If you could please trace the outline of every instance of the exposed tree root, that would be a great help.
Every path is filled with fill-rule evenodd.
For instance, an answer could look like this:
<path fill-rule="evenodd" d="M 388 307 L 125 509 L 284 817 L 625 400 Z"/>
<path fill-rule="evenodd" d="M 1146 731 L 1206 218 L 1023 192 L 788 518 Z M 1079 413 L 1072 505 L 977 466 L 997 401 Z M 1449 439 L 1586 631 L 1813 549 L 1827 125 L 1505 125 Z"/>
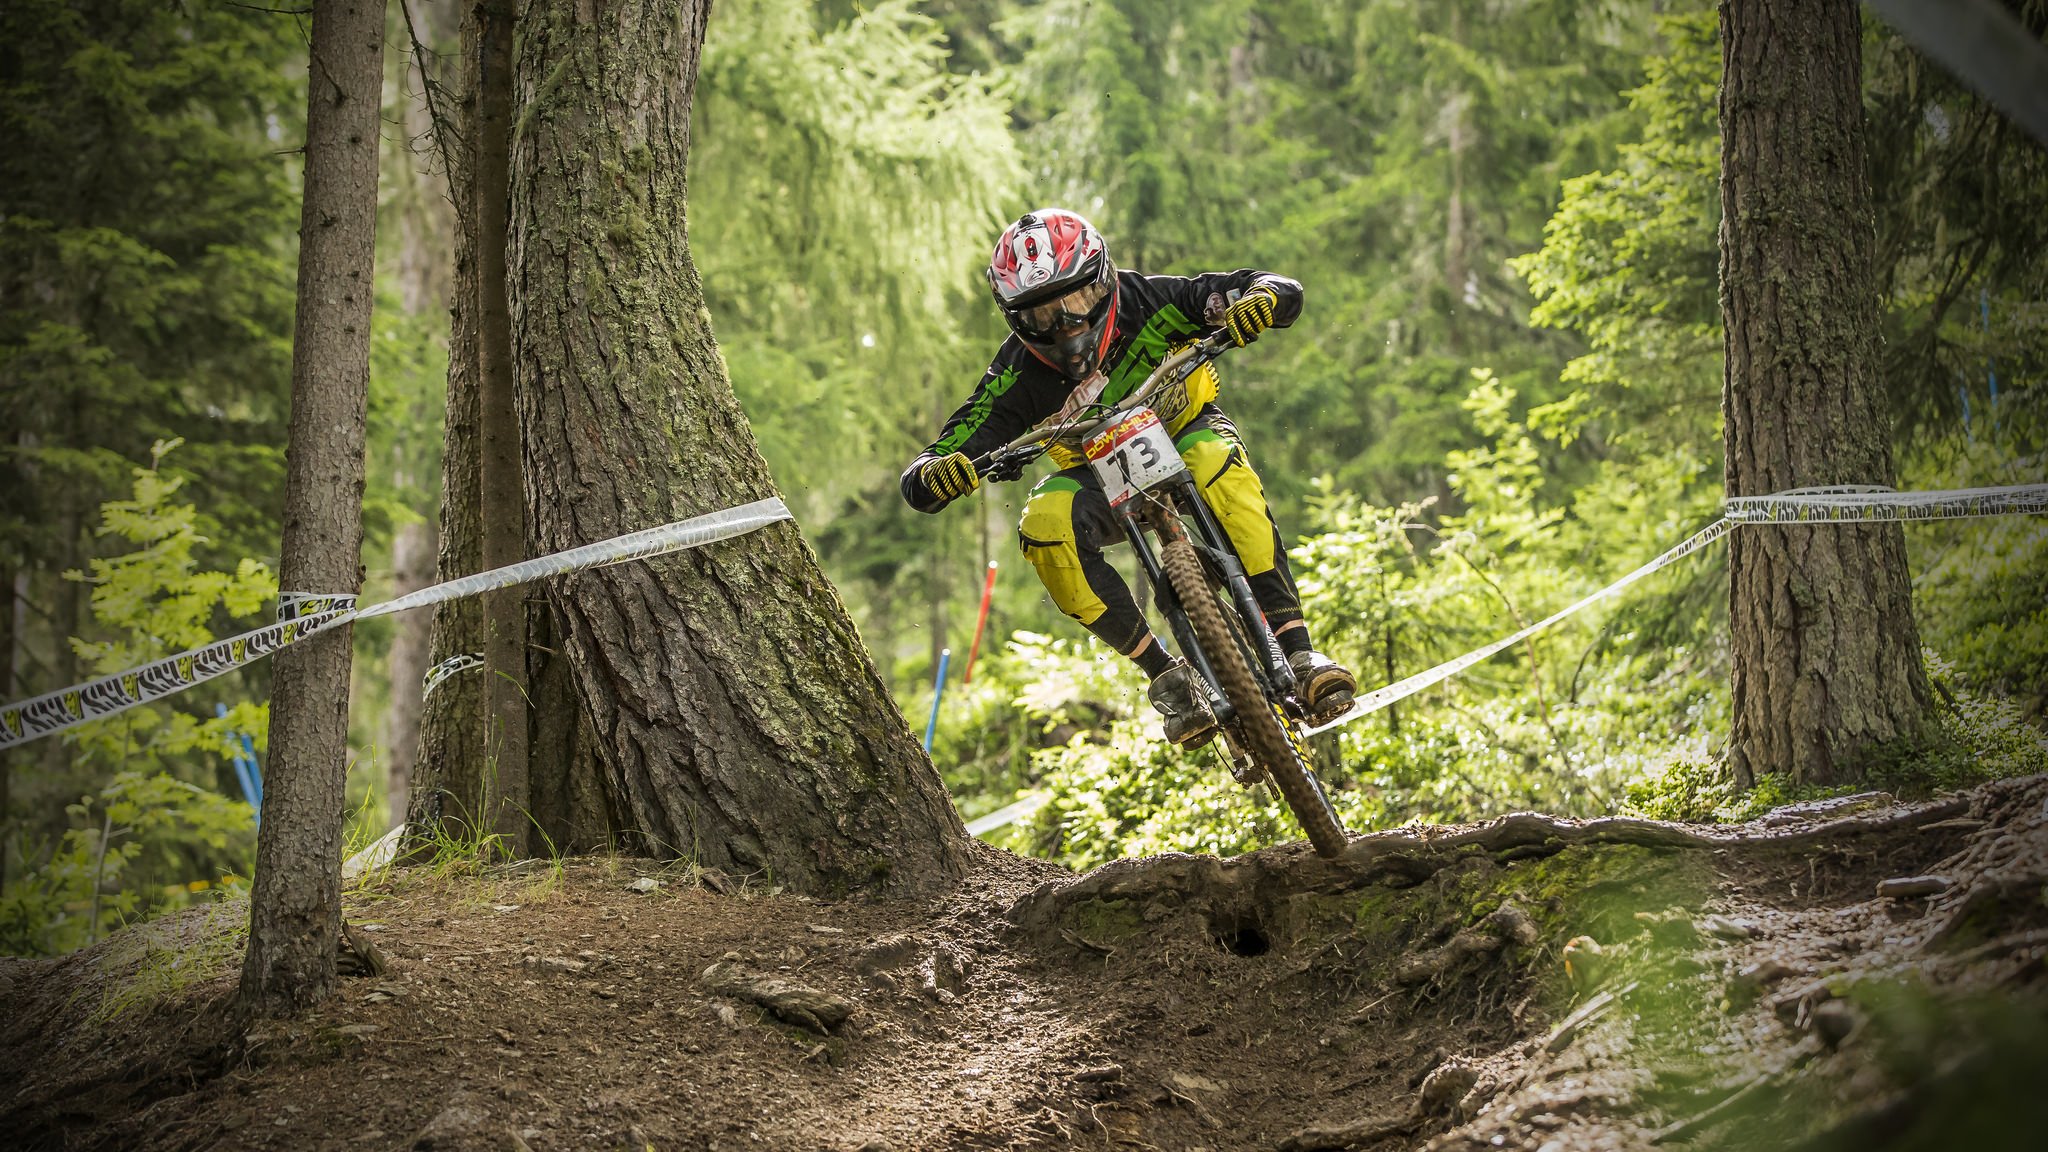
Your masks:
<path fill-rule="evenodd" d="M 1300 844 L 1265 850 L 1230 860 L 1181 854 L 1112 862 L 1076 880 L 1054 879 L 1028 894 L 1008 911 L 1009 922 L 1028 933 L 1047 931 L 1064 909 L 1084 900 L 1140 900 L 1167 893 L 1201 893 L 1218 903 L 1269 902 L 1290 893 L 1344 891 L 1377 881 L 1417 883 L 1475 851 L 1503 861 L 1552 855 L 1572 845 L 1626 845 L 1669 850 L 1760 849 L 1790 851 L 1909 831 L 1957 817 L 1969 810 L 1969 800 L 1960 797 L 1813 822 L 1781 821 L 1780 826 L 1721 828 L 1621 817 L 1574 820 L 1523 811 L 1463 830 L 1441 831 L 1428 827 L 1381 832 L 1355 838 L 1342 856 L 1328 860 L 1312 856 Z"/>

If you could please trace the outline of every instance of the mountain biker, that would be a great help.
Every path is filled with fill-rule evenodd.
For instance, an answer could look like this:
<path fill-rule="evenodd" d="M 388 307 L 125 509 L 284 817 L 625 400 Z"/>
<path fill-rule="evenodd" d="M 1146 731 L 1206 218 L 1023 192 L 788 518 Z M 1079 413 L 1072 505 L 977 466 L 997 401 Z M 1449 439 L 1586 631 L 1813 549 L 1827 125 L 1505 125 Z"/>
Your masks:
<path fill-rule="evenodd" d="M 1302 285 L 1285 277 L 1249 269 L 1192 276 L 1149 276 L 1114 268 L 1100 233 L 1075 212 L 1053 208 L 1025 214 L 1003 232 L 985 274 L 1012 331 L 966 402 L 948 418 L 940 435 L 902 472 L 901 489 L 910 506 L 931 514 L 975 488 L 981 480 L 970 461 L 1053 416 L 1071 414 L 1088 403 L 1113 404 L 1135 389 L 1170 352 L 1222 329 L 1241 348 L 1269 327 L 1287 327 L 1301 312 Z M 1217 727 L 1196 673 L 1155 638 L 1129 589 L 1101 552 L 1122 537 L 1099 481 L 1078 454 L 1056 445 L 1050 453 L 1061 470 L 1035 485 L 1019 524 L 1021 547 L 1056 605 L 1107 644 L 1135 660 L 1151 679 L 1147 698 L 1162 716 L 1167 739 L 1184 748 L 1200 747 Z M 1213 365 L 1206 366 L 1150 399 L 1243 563 L 1253 591 L 1296 675 L 1310 715 L 1328 715 L 1349 706 L 1356 689 L 1352 673 L 1313 649 L 1278 530 L 1238 432 L 1216 403 L 1219 381 Z"/>

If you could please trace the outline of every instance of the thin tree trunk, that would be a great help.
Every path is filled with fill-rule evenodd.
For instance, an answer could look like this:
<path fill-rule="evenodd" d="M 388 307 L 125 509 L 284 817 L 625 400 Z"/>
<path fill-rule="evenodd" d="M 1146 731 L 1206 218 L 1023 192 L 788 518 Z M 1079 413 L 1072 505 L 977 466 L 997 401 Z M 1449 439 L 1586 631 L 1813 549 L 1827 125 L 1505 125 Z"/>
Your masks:
<path fill-rule="evenodd" d="M 468 124 L 474 116 L 479 29 L 472 9 L 465 8 L 458 32 L 461 73 L 455 105 L 441 104 L 440 113 L 452 119 L 435 124 L 435 133 L 447 170 L 450 203 L 455 207 L 448 378 L 445 408 L 437 578 L 444 581 L 477 572 L 482 568 L 478 393 L 475 231 Z M 408 837 L 416 842 L 442 832 L 468 836 L 483 800 L 485 693 L 481 676 L 466 673 L 446 680 L 422 701 L 420 735 L 407 811 Z M 476 598 L 463 598 L 436 606 L 428 655 L 430 668 L 453 658 L 482 652 L 484 607 Z"/>
<path fill-rule="evenodd" d="M 520 126 L 513 153 L 513 325 L 535 547 L 551 551 L 769 496 L 775 491 L 720 358 L 686 240 L 684 175 L 690 106 L 708 7 L 706 0 L 542 0 L 525 10 L 519 66 Z M 875 672 L 841 603 L 792 523 L 664 560 L 602 568 L 559 578 L 550 590 L 612 792 L 632 834 L 653 850 L 727 868 L 770 871 L 777 882 L 812 891 L 924 891 L 952 882 L 966 867 L 965 835 L 937 777 Z"/>
<path fill-rule="evenodd" d="M 286 591 L 355 593 L 360 587 L 365 423 L 372 302 L 384 18 L 383 3 L 370 0 L 315 0 L 312 19 L 305 173 L 280 582 Z M 340 879 L 350 658 L 350 631 L 343 627 L 285 649 L 275 658 L 271 714 L 270 763 L 251 899 L 251 922 L 241 986 L 241 1007 L 248 1014 L 273 1015 L 310 1005 L 328 994 L 333 981 L 340 912 Z"/>
<path fill-rule="evenodd" d="M 506 282 L 508 169 L 511 132 L 514 9 L 511 0 L 485 0 L 476 7 L 480 22 L 480 78 L 477 96 L 474 184 L 478 302 L 478 344 L 483 566 L 489 570 L 525 559 L 524 494 Z M 484 672 L 488 711 L 490 824 L 508 855 L 525 856 L 531 803 L 529 788 L 525 589 L 514 586 L 485 596 Z"/>
<path fill-rule="evenodd" d="M 382 736 L 382 745 L 387 764 L 387 812 L 393 824 L 403 820 L 408 809 L 412 771 L 418 750 L 422 709 L 421 682 L 428 667 L 431 616 L 417 611 L 399 615 L 387 663 L 391 688 Z M 400 527 L 393 540 L 394 598 L 406 595 L 434 582 L 435 532 L 430 524 L 415 521 Z"/>
<path fill-rule="evenodd" d="M 399 234 L 393 271 L 400 291 L 400 306 L 408 316 L 423 316 L 449 308 L 451 262 L 448 258 L 455 226 L 434 115 L 441 103 L 430 86 L 440 79 L 428 71 L 428 60 L 409 50 L 394 55 L 395 106 L 404 130 L 390 145 L 387 162 L 394 178 L 385 180 Z M 428 668 L 433 614 L 415 611 L 398 616 L 387 660 L 390 695 L 379 741 L 387 767 L 386 790 L 388 821 L 394 825 L 406 821 L 421 727 L 423 676 Z M 399 527 L 392 542 L 393 596 L 402 596 L 434 582 L 437 533 L 433 521 L 415 521 Z M 447 19 L 447 5 L 428 5 L 421 11 L 427 29 L 398 25 L 437 42 L 446 38 L 434 25 Z M 394 482 L 403 488 L 414 485 L 413 461 L 401 456 Z M 414 410 L 416 421 L 427 414 Z"/>
<path fill-rule="evenodd" d="M 1871 273 L 1875 239 L 1863 127 L 1860 14 L 1852 0 L 1723 0 L 1721 301 L 1725 330 L 1726 491 L 1731 497 L 1828 484 L 1891 484 L 1894 474 L 1878 359 L 1879 300 Z M 1895 525 L 1744 528 L 1731 539 L 1732 770 L 1745 785 L 1769 772 L 1802 784 L 1851 784 L 1864 776 L 1862 753 L 1870 744 L 1917 735 L 1928 705 L 1901 529 Z"/>

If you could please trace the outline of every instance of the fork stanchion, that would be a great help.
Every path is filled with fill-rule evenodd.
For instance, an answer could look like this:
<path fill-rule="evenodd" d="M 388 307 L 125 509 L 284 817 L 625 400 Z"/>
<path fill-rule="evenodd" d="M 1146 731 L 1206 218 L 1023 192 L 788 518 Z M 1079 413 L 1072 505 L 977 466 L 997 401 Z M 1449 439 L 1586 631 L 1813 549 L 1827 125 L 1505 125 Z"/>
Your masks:
<path fill-rule="evenodd" d="M 932 745 L 950 657 L 950 649 L 942 649 L 935 678 L 933 703 L 923 742 L 924 749 L 929 755 Z"/>
<path fill-rule="evenodd" d="M 993 590 L 996 580 L 998 563 L 992 560 L 988 563 L 985 581 L 975 629 L 963 675 L 963 687 L 970 683 L 983 633 L 989 615 Z"/>

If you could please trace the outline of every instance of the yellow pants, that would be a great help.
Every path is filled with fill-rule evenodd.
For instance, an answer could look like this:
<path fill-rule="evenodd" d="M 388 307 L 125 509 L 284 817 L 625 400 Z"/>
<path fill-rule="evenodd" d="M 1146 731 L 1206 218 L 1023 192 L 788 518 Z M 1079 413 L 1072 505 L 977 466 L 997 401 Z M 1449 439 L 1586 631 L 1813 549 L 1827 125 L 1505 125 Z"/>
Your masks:
<path fill-rule="evenodd" d="M 1092 469 L 1085 465 L 1061 471 L 1038 483 L 1027 500 L 1020 525 L 1020 546 L 1057 606 L 1119 652 L 1131 653 L 1150 631 L 1125 582 L 1102 556 L 1102 550 L 1124 539 L 1121 525 Z M 1176 438 L 1176 447 L 1190 470 L 1204 500 L 1230 538 L 1270 624 L 1277 628 L 1302 616 L 1279 534 L 1265 499 L 1262 484 L 1229 420 L 1212 407 L 1189 423 Z"/>

